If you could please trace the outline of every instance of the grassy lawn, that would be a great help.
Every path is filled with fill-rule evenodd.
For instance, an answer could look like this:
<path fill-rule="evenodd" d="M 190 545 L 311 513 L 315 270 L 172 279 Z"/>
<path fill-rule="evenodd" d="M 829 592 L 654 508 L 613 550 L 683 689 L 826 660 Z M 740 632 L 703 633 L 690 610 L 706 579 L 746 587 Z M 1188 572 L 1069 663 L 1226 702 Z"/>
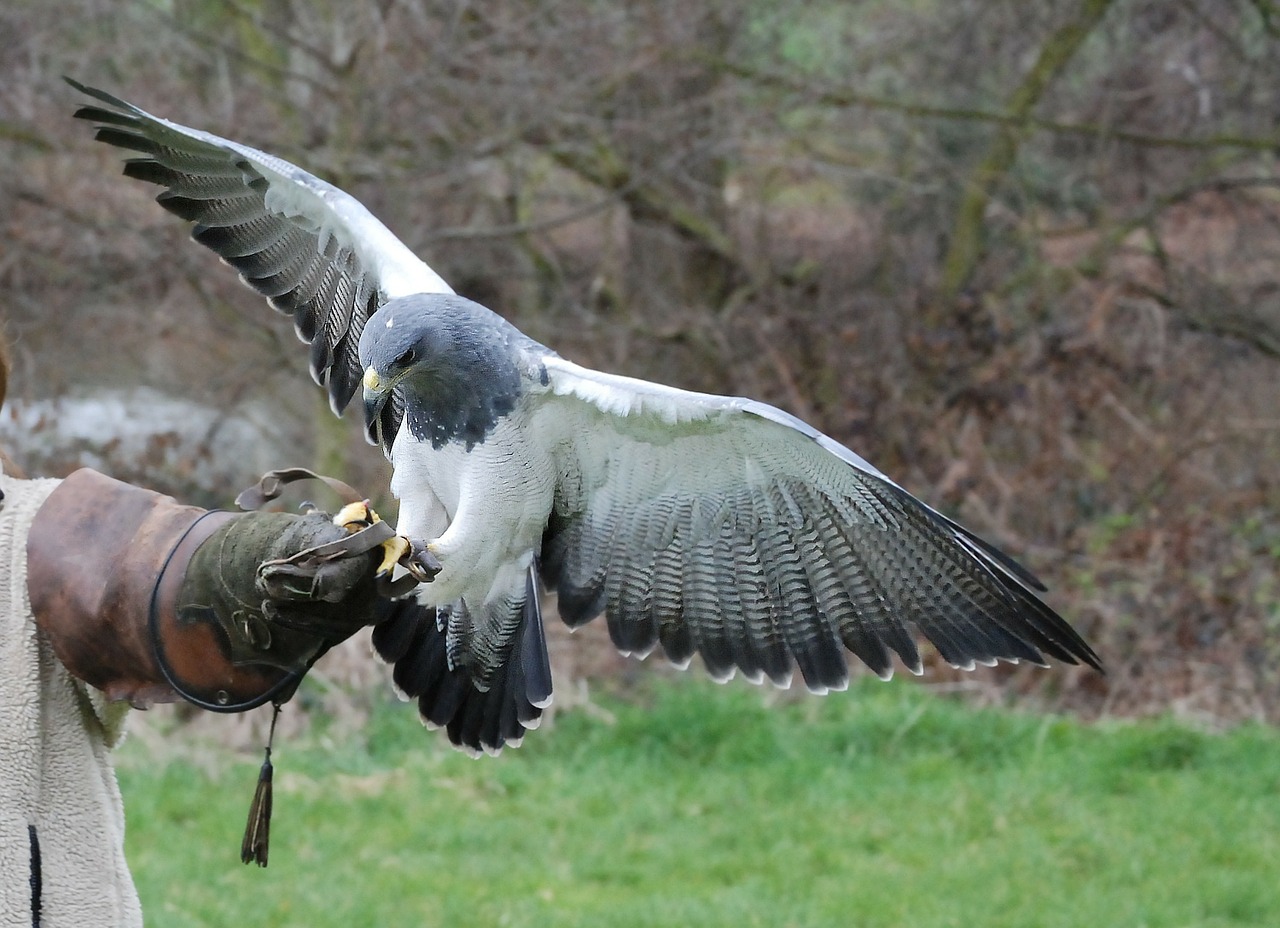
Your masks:
<path fill-rule="evenodd" d="M 119 758 L 128 818 L 128 851 L 150 925 L 165 926 L 899 926 L 1145 926 L 1263 925 L 1280 914 L 1280 734 L 1257 727 L 1211 736 L 1166 723 L 1083 725 L 1059 718 L 974 710 L 907 684 L 868 683 L 850 693 L 767 704 L 772 694 L 752 687 L 684 680 L 660 683 L 637 704 L 606 704 L 616 721 L 577 711 L 498 758 L 471 760 L 444 747 L 442 735 L 423 732 L 408 706 L 387 706 L 361 734 L 335 747 L 320 736 L 278 745 L 271 865 L 266 871 L 238 863 L 239 841 L 259 759 L 230 761 L 215 773 L 181 761 L 156 770 L 139 742 L 126 743 Z"/>

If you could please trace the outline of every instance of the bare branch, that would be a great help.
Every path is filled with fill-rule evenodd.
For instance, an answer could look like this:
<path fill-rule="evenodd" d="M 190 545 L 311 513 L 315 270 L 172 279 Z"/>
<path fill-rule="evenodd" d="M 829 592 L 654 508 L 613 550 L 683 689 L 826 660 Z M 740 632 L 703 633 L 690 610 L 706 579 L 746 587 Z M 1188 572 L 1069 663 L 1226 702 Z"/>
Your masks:
<path fill-rule="evenodd" d="M 1280 136 L 1244 136 L 1229 134 L 1217 134 L 1198 136 L 1163 136 L 1120 129 L 1110 124 L 1065 122 L 1029 116 L 1021 118 L 1008 112 L 997 112 L 975 108 L 936 105 L 883 97 L 840 88 L 822 87 L 799 81 L 790 76 L 723 60 L 719 65 L 730 73 L 761 86 L 767 86 L 806 96 L 824 105 L 892 112 L 915 118 L 989 123 L 1004 126 L 1024 127 L 1031 130 L 1104 139 L 1147 147 L 1192 150 L 1235 148 L 1257 151 L 1271 151 L 1280 146 Z"/>
<path fill-rule="evenodd" d="M 694 241 L 734 267 L 742 267 L 736 248 L 725 231 L 654 184 L 638 181 L 616 151 L 604 141 L 598 140 L 589 153 L 578 147 L 551 146 L 546 152 L 556 163 L 598 187 L 614 192 L 628 207 L 635 218 L 665 224 L 684 237 Z"/>
<path fill-rule="evenodd" d="M 620 189 L 612 191 L 603 198 L 559 215 L 540 220 L 481 227 L 451 227 L 443 228 L 428 235 L 424 241 L 428 244 L 441 241 L 452 241 L 507 238 L 547 231 L 591 217 L 617 206 L 631 190 L 634 185 L 628 185 Z"/>
<path fill-rule="evenodd" d="M 1085 0 L 1079 14 L 1059 27 L 1045 42 L 1035 63 L 1008 101 L 1006 112 L 1011 121 L 1002 128 L 969 179 L 950 234 L 948 249 L 942 264 L 942 275 L 939 287 L 939 301 L 941 305 L 951 304 L 969 282 L 985 249 L 984 234 L 986 209 L 995 189 L 1013 165 L 1022 142 L 1028 134 L 1027 120 L 1049 86 L 1075 54 L 1111 5 L 1112 0 Z"/>

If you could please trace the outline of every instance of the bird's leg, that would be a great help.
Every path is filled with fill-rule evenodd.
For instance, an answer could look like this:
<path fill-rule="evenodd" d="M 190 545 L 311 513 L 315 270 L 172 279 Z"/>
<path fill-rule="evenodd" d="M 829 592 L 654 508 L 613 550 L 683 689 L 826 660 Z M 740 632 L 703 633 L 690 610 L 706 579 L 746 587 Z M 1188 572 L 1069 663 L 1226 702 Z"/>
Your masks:
<path fill-rule="evenodd" d="M 382 577 L 390 576 L 397 564 L 408 555 L 411 549 L 411 541 L 402 535 L 396 535 L 381 544 L 384 553 L 383 558 L 376 572 L 376 576 Z"/>
<path fill-rule="evenodd" d="M 389 577 L 397 564 L 403 566 L 407 572 L 420 582 L 429 582 L 441 569 L 440 563 L 424 546 L 415 544 L 405 536 L 397 534 L 381 544 L 384 556 L 375 574 L 380 577 Z M 369 505 L 367 500 L 345 505 L 334 518 L 334 523 L 354 533 L 382 519 Z"/>

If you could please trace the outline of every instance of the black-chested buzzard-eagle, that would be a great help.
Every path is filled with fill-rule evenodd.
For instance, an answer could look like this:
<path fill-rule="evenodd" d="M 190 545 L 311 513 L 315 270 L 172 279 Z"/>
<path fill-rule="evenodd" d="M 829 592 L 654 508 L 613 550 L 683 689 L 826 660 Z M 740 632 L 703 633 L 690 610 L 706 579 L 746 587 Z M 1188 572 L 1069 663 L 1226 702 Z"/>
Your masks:
<path fill-rule="evenodd" d="M 139 153 L 126 162 L 125 175 L 161 185 L 160 205 L 194 224 L 193 239 L 215 251 L 275 308 L 292 316 L 299 336 L 311 346 L 311 370 L 339 414 L 361 389 L 368 432 L 393 461 L 392 491 L 401 499 L 399 534 L 423 542 L 441 569 L 392 619 L 375 628 L 374 643 L 427 721 L 447 728 L 452 742 L 475 751 L 518 742 L 551 698 L 552 682 L 538 599 L 543 585 L 557 591 L 560 616 L 573 627 L 603 613 L 617 648 L 643 657 L 660 645 L 668 659 L 685 665 L 696 652 L 717 680 L 736 673 L 786 686 L 797 666 L 807 688 L 820 692 L 847 686 L 846 648 L 884 678 L 892 674 L 892 650 L 913 673 L 922 669 L 913 633 L 919 632 L 955 667 L 1051 657 L 1101 668 L 1091 647 L 1036 595 L 1045 589 L 1027 570 L 965 528 L 916 499 L 854 452 L 780 409 L 750 399 L 702 394 L 584 368 L 563 359 L 482 306 L 459 296 L 354 198 L 286 161 L 246 146 L 155 117 L 109 94 L 71 82 L 102 105 L 83 106 L 75 115 L 98 124 L 97 139 Z"/>

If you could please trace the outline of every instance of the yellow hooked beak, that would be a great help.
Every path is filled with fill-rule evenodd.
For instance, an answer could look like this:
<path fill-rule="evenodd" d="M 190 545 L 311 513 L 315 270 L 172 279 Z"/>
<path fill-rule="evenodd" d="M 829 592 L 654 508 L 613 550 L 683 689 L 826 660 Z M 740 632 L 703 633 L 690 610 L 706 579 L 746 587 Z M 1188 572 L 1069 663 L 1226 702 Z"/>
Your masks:
<path fill-rule="evenodd" d="M 377 430 L 375 426 L 395 384 L 394 380 L 385 381 L 371 365 L 365 371 L 362 378 L 363 394 L 363 401 L 365 409 L 365 419 L 369 437 L 371 441 L 376 441 Z"/>

